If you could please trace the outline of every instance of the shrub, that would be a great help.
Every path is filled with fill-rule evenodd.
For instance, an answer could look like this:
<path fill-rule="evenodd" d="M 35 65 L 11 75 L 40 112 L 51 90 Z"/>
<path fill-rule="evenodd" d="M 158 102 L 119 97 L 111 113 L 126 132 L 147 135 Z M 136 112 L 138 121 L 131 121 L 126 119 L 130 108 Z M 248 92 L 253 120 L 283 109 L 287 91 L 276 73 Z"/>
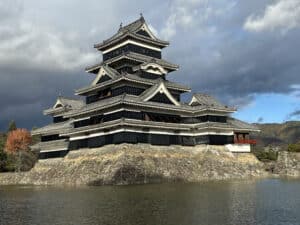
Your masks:
<path fill-rule="evenodd" d="M 288 151 L 291 152 L 300 152 L 300 142 L 299 142 L 295 144 L 289 144 L 288 147 Z"/>
<path fill-rule="evenodd" d="M 38 158 L 37 155 L 30 151 L 19 151 L 18 154 L 6 154 L 5 158 L 3 161 L 3 166 L 1 171 L 0 172 L 9 172 L 26 171 L 30 170 L 35 164 Z"/>
<path fill-rule="evenodd" d="M 276 161 L 278 156 L 278 153 L 276 151 L 270 150 L 268 151 L 258 151 L 254 152 L 254 153 L 258 159 L 258 160 L 263 161 Z"/>

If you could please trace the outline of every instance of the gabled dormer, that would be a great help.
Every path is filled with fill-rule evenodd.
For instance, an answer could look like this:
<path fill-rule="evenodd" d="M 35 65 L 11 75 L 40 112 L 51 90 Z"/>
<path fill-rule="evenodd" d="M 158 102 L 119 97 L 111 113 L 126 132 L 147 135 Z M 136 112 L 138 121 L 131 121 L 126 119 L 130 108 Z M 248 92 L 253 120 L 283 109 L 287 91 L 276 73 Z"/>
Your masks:
<path fill-rule="evenodd" d="M 208 109 L 215 109 L 223 111 L 231 112 L 235 112 L 236 110 L 235 108 L 225 105 L 220 102 L 215 98 L 214 97 L 207 94 L 199 93 L 195 93 L 197 94 L 194 94 L 190 102 L 189 103 L 190 106 L 196 107 L 200 107 Z"/>
<path fill-rule="evenodd" d="M 106 65 L 102 65 L 99 69 L 96 77 L 92 83 L 92 86 L 94 86 L 98 84 L 112 79 L 112 80 L 117 79 L 120 75 L 117 71 L 110 67 Z"/>
<path fill-rule="evenodd" d="M 157 84 L 146 90 L 139 96 L 140 100 L 145 102 L 150 101 L 164 103 L 169 104 L 173 104 L 177 106 L 180 106 L 180 102 L 173 96 L 167 88 L 164 82 L 164 80 L 160 80 Z"/>
<path fill-rule="evenodd" d="M 159 40 L 150 29 L 143 16 L 142 14 L 139 20 L 140 24 L 134 33 L 138 35 L 140 35 L 150 38 L 154 40 Z"/>
<path fill-rule="evenodd" d="M 44 115 L 49 115 L 53 117 L 53 122 L 56 123 L 63 122 L 67 120 L 63 116 L 63 114 L 72 110 L 76 110 L 79 109 L 84 106 L 84 102 L 82 100 L 78 99 L 72 99 L 61 96 L 59 96 L 56 101 L 54 105 L 51 108 L 44 110 Z"/>

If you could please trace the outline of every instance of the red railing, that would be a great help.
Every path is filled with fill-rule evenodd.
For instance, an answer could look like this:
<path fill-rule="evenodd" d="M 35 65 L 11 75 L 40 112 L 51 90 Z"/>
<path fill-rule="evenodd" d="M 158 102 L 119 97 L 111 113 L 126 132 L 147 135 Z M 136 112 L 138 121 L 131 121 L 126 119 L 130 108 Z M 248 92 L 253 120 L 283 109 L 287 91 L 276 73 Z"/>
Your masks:
<path fill-rule="evenodd" d="M 247 139 L 249 140 L 246 139 L 244 140 L 235 140 L 234 143 L 237 144 L 249 144 L 253 145 L 257 144 L 257 141 L 255 140 Z"/>

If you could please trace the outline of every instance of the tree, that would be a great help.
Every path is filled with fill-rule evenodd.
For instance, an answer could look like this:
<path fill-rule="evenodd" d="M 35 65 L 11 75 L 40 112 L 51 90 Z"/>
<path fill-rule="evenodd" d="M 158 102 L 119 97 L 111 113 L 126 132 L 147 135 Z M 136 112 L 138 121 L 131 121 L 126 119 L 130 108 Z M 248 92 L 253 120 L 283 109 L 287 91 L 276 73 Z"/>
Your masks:
<path fill-rule="evenodd" d="M 0 172 L 6 171 L 5 170 L 7 158 L 7 156 L 5 152 L 4 153 L 4 149 L 6 141 L 6 136 L 5 134 L 1 134 L 0 132 Z"/>
<path fill-rule="evenodd" d="M 18 172 L 22 171 L 21 170 L 22 165 L 22 161 L 21 156 L 22 156 L 22 152 L 25 152 L 29 150 L 29 147 L 32 142 L 32 138 L 31 137 L 30 132 L 25 129 L 17 129 L 8 133 L 7 139 L 5 147 L 5 151 L 10 155 L 11 155 L 15 156 L 16 160 L 16 167 Z"/>
<path fill-rule="evenodd" d="M 4 151 L 4 149 L 6 141 L 6 135 L 5 134 L 1 134 L 0 132 L 0 152 L 3 151 Z"/>
<path fill-rule="evenodd" d="M 17 153 L 21 151 L 25 151 L 29 150 L 29 147 L 32 142 L 32 138 L 31 137 L 30 132 L 25 129 L 17 129 L 8 133 L 7 139 L 5 147 L 5 151 L 10 154 L 13 153 L 11 154 Z"/>
<path fill-rule="evenodd" d="M 9 123 L 8 128 L 8 132 L 10 132 L 16 130 L 17 128 L 16 124 L 14 120 L 11 120 Z"/>

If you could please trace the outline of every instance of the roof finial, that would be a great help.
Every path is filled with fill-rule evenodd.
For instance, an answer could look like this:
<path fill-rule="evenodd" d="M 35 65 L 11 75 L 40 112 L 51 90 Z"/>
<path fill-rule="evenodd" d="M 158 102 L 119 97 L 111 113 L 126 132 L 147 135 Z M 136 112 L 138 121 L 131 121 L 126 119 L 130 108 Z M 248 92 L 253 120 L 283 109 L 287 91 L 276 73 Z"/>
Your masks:
<path fill-rule="evenodd" d="M 123 23 L 121 21 L 119 29 L 122 29 Z"/>
<path fill-rule="evenodd" d="M 145 21 L 143 15 L 143 13 L 140 13 L 140 20 Z"/>
<path fill-rule="evenodd" d="M 59 98 L 62 97 L 62 94 L 60 90 L 58 96 Z"/>

